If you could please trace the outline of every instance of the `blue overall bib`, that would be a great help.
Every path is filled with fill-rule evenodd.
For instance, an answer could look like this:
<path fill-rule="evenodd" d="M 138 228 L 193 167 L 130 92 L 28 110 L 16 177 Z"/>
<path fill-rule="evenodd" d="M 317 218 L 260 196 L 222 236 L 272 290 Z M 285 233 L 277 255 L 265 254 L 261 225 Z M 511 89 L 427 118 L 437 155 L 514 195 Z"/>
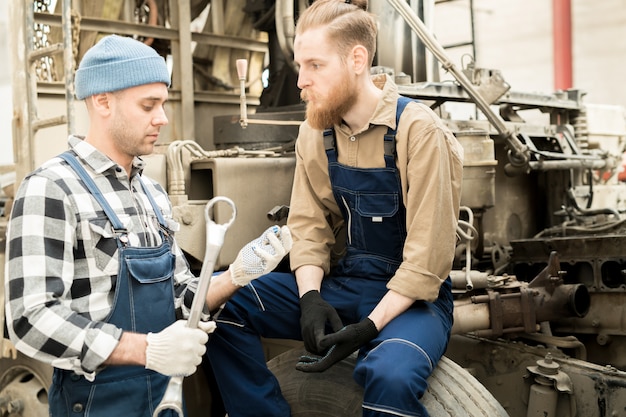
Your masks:
<path fill-rule="evenodd" d="M 61 155 L 71 166 L 103 209 L 113 227 L 118 247 L 119 265 L 112 311 L 106 321 L 116 325 L 126 331 L 144 333 L 161 331 L 175 321 L 173 278 L 175 259 L 171 249 L 172 239 L 160 209 L 139 177 L 138 178 L 150 202 L 159 222 L 162 245 L 155 247 L 127 247 L 127 232 L 118 217 L 104 198 L 91 178 L 69 150 Z M 50 417 L 108 417 L 115 416 L 150 417 L 164 394 L 169 378 L 140 366 L 109 366 L 100 371 L 93 382 L 87 381 L 84 377 L 67 370 L 55 369 L 49 397 Z M 168 410 L 160 415 L 176 416 L 174 412 Z"/>
<path fill-rule="evenodd" d="M 389 129 L 385 137 L 385 167 L 364 169 L 346 166 L 338 163 L 333 130 L 327 130 L 324 135 L 332 189 L 347 226 L 347 253 L 322 282 L 321 297 L 336 309 L 345 325 L 359 322 L 370 313 L 387 291 L 386 285 L 401 263 L 406 232 L 406 218 L 399 175 L 395 163 L 395 130 Z M 289 408 L 281 394 L 277 381 L 266 366 L 261 343 L 258 336 L 301 340 L 299 300 L 297 286 L 291 274 L 271 273 L 254 281 L 235 295 L 226 305 L 207 350 L 229 417 L 285 417 L 290 415 Z M 384 327 L 376 338 L 360 349 L 354 373 L 355 380 L 364 387 L 363 416 L 428 416 L 419 400 L 427 388 L 426 380 L 445 351 L 452 322 L 453 303 L 449 278 L 442 284 L 438 300 L 432 303 L 419 301 Z M 398 120 L 409 99 L 400 98 L 396 115 Z"/>

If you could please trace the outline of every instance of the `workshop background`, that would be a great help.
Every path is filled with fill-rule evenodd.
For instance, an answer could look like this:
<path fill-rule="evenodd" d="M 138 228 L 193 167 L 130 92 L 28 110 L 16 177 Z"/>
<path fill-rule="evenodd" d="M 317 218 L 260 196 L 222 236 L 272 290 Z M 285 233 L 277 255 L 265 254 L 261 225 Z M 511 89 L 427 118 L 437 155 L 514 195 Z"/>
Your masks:
<path fill-rule="evenodd" d="M 473 55 L 477 67 L 498 69 L 514 91 L 549 93 L 559 89 L 572 87 L 586 92 L 585 102 L 626 106 L 626 0 L 440 0 L 431 3 L 433 11 L 429 24 L 440 42 L 444 45 L 456 66 L 464 67 Z M 0 0 L 0 52 L 0 126 L 2 130 L 0 137 L 0 165 L 13 163 L 11 132 L 12 105 L 11 100 L 11 58 L 8 35 L 8 5 L 10 0 Z M 452 79 L 452 75 L 439 71 L 440 80 Z"/>

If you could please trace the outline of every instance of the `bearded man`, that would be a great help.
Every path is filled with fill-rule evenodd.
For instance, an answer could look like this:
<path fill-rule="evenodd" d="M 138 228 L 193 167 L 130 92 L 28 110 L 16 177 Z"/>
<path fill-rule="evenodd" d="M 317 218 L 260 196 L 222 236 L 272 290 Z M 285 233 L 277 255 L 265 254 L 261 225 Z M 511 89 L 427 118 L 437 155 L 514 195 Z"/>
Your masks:
<path fill-rule="evenodd" d="M 290 416 L 290 408 L 281 394 L 278 382 L 266 366 L 260 337 L 302 339 L 308 354 L 294 366 L 302 372 L 322 372 L 358 349 L 354 379 L 364 387 L 363 416 L 428 416 L 420 400 L 427 387 L 427 380 L 446 349 L 453 318 L 453 304 L 449 275 L 454 255 L 461 189 L 463 149 L 448 128 L 427 106 L 400 96 L 392 79 L 386 75 L 369 75 L 376 46 L 377 26 L 364 1 L 318 0 L 298 18 L 293 56 L 299 67 L 298 85 L 308 109 L 296 143 L 296 166 L 288 223 L 294 240 L 290 258 L 292 274 L 274 272 L 264 275 L 240 291 L 226 305 L 207 350 L 229 417 Z M 332 255 L 341 247 L 339 260 Z"/>

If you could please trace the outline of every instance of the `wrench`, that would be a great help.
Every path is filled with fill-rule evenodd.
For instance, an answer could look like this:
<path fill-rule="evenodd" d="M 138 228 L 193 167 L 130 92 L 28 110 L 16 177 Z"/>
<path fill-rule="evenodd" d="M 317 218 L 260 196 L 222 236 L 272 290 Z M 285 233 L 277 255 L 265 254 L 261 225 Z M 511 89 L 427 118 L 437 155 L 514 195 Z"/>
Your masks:
<path fill-rule="evenodd" d="M 207 204 L 204 211 L 206 226 L 206 245 L 204 259 L 198 283 L 198 287 L 194 296 L 189 316 L 187 320 L 187 327 L 193 328 L 197 328 L 205 303 L 206 297 L 217 258 L 224 242 L 225 233 L 235 220 L 236 214 L 236 208 L 234 202 L 227 197 L 219 196 L 211 199 Z M 161 412 L 168 409 L 174 410 L 180 417 L 184 417 L 183 404 L 183 397 L 182 390 L 184 377 L 180 376 L 173 376 L 168 383 L 165 393 L 161 401 L 153 413 L 153 417 L 158 417 Z M 211 216 L 211 210 L 215 204 L 221 201 L 228 204 L 232 211 L 232 216 L 226 223 L 220 224 L 215 223 Z"/>

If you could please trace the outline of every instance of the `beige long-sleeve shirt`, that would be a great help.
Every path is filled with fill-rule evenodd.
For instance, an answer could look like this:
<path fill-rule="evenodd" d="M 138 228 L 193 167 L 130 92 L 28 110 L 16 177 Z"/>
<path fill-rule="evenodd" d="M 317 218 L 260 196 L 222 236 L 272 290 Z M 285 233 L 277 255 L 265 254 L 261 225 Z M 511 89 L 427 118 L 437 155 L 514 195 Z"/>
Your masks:
<path fill-rule="evenodd" d="M 415 300 L 434 301 L 437 297 L 440 286 L 451 270 L 456 241 L 456 227 L 458 219 L 463 165 L 463 149 L 452 133 L 429 107 L 413 101 L 407 105 L 398 123 L 396 136 L 397 166 L 401 178 L 403 198 L 406 209 L 407 236 L 401 265 L 386 287 Z M 313 129 L 305 122 L 300 129 L 296 145 L 296 166 L 288 222 L 294 241 L 290 256 L 291 267 L 294 271 L 304 265 L 320 266 L 328 275 L 331 265 L 331 252 L 336 244 L 335 232 L 344 225 L 341 213 L 332 192 L 328 171 L 328 162 L 324 147 L 322 131 Z M 345 125 L 335 126 L 338 162 L 348 166 L 364 168 L 385 167 L 383 137 L 388 127 L 396 128 L 396 104 L 399 96 L 396 85 L 387 75 L 374 76 L 374 83 L 383 90 L 384 94 L 369 122 L 369 126 L 358 132 L 353 132 Z"/>

